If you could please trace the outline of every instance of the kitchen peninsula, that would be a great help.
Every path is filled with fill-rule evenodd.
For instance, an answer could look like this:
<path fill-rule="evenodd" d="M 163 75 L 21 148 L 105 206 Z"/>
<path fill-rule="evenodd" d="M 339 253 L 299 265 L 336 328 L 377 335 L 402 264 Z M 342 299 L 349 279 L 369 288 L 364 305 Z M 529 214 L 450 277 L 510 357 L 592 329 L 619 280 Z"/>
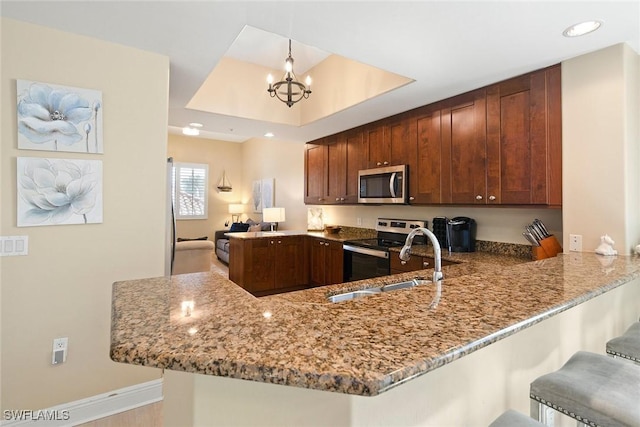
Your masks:
<path fill-rule="evenodd" d="M 558 368 L 577 350 L 603 351 L 606 340 L 623 332 L 640 314 L 640 260 L 635 257 L 604 257 L 583 252 L 531 263 L 512 257 L 475 253 L 453 255 L 452 260 L 461 263 L 445 267 L 440 300 L 434 308 L 435 286 L 427 285 L 331 304 L 326 297 L 344 290 L 388 283 L 420 275 L 421 271 L 258 298 L 214 272 L 118 282 L 113 287 L 111 357 L 114 361 L 164 369 L 165 425 L 485 425 L 508 407 L 528 413 L 528 385 L 535 377 Z"/>

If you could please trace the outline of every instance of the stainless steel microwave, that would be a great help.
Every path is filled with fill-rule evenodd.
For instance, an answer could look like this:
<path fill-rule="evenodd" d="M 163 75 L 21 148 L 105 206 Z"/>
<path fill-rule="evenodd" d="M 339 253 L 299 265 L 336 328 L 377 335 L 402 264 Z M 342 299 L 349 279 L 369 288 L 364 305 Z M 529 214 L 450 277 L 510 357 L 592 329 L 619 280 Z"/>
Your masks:
<path fill-rule="evenodd" d="M 359 185 L 358 203 L 385 204 L 407 204 L 407 182 L 408 178 L 407 169 L 407 165 L 399 165 L 386 167 L 363 170 L 358 171 Z"/>

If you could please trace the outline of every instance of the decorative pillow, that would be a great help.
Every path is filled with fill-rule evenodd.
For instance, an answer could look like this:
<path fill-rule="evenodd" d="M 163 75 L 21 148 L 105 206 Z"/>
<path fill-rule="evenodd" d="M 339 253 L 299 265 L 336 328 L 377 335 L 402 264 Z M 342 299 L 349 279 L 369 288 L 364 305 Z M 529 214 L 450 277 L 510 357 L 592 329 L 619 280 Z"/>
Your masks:
<path fill-rule="evenodd" d="M 247 223 L 233 223 L 230 228 L 229 232 L 244 232 L 248 231 L 250 225 Z"/>
<path fill-rule="evenodd" d="M 204 237 L 192 238 L 184 238 L 178 237 L 177 240 L 178 242 L 187 241 L 205 240 L 208 240 L 208 237 L 206 236 L 202 236 Z"/>
<path fill-rule="evenodd" d="M 263 222 L 261 223 L 260 223 L 262 231 L 270 231 L 271 229 L 271 223 L 267 222 Z"/>
<path fill-rule="evenodd" d="M 271 223 L 267 222 L 256 222 L 250 218 L 248 218 L 246 222 L 248 224 L 252 227 L 256 227 L 256 229 L 251 228 L 250 231 L 270 231 L 271 227 Z"/>

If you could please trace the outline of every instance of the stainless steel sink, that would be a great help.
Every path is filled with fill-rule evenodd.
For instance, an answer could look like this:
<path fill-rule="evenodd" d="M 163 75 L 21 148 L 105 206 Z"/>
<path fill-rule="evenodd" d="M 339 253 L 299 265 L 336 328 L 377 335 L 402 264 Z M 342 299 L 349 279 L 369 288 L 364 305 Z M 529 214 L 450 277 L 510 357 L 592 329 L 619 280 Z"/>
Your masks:
<path fill-rule="evenodd" d="M 372 288 L 364 290 L 359 290 L 333 295 L 328 297 L 329 301 L 335 303 L 348 300 L 351 300 L 374 294 L 381 293 L 383 289 L 379 288 Z"/>
<path fill-rule="evenodd" d="M 335 303 L 359 298 L 372 295 L 396 290 L 412 288 L 419 285 L 429 284 L 433 281 L 415 278 L 411 280 L 384 285 L 380 287 L 376 287 L 352 291 L 329 296 L 328 301 Z"/>

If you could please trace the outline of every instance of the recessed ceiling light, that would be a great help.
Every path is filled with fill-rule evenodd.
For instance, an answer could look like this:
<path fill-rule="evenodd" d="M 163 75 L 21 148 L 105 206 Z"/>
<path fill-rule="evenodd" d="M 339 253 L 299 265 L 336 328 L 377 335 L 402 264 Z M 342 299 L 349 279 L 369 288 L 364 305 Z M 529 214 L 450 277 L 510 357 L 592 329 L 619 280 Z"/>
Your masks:
<path fill-rule="evenodd" d="M 587 21 L 572 25 L 563 31 L 563 35 L 567 37 L 575 37 L 584 35 L 592 32 L 598 29 L 602 25 L 602 21 L 593 20 Z"/>
<path fill-rule="evenodd" d="M 193 123 L 189 123 L 189 126 L 196 128 L 202 128 L 203 126 L 203 124 L 195 122 L 191 122 Z"/>
<path fill-rule="evenodd" d="M 190 127 L 185 127 L 182 129 L 182 133 L 185 135 L 194 136 L 198 136 L 200 132 L 198 129 Z"/>
<path fill-rule="evenodd" d="M 264 137 L 270 138 L 274 136 L 275 135 L 271 132 L 268 132 L 264 134 Z"/>

